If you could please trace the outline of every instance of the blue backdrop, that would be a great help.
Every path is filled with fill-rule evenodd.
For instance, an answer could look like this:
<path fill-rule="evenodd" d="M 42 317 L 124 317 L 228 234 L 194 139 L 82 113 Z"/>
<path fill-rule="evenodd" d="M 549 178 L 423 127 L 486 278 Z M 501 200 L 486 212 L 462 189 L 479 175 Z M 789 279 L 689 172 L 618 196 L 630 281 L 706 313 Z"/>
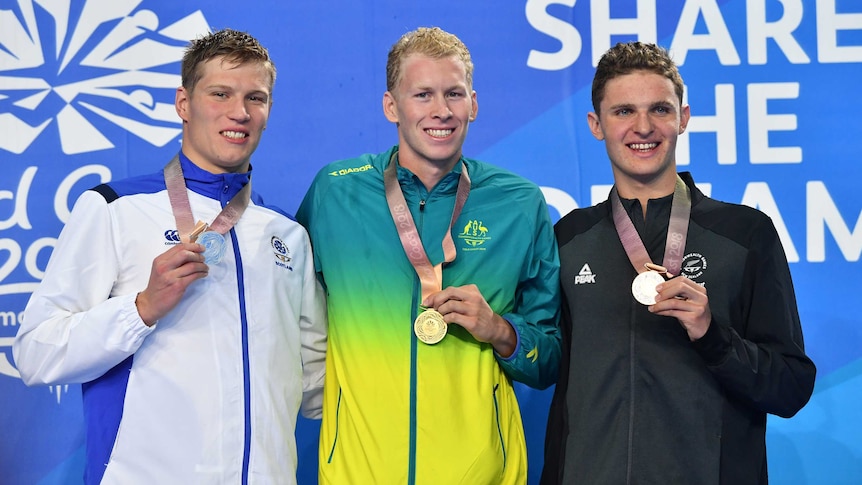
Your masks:
<path fill-rule="evenodd" d="M 586 124 L 593 67 L 600 53 L 619 40 L 655 41 L 671 49 L 686 81 L 692 119 L 679 147 L 678 162 L 713 197 L 758 207 L 772 217 L 782 237 L 794 277 L 808 351 L 819 368 L 812 401 L 793 419 L 769 418 L 769 475 L 775 484 L 862 484 L 862 301 L 859 297 L 862 200 L 856 193 L 862 174 L 855 143 L 862 138 L 862 4 L 857 0 L 494 0 L 418 2 L 403 0 L 320 0 L 313 2 L 266 0 L 250 2 L 145 0 L 0 0 L 0 377 L 0 484 L 80 484 L 83 438 L 79 385 L 25 388 L 12 362 L 11 344 L 30 293 L 41 278 L 55 240 L 78 194 L 103 181 L 160 170 L 179 147 L 180 124 L 173 107 L 182 50 L 188 40 L 207 30 L 228 27 L 249 31 L 267 45 L 278 69 L 273 111 L 265 137 L 254 157 L 255 187 L 269 201 L 293 213 L 317 169 L 331 160 L 384 150 L 396 142 L 396 130 L 382 115 L 386 55 L 391 44 L 405 31 L 434 24 L 459 35 L 473 52 L 479 107 L 464 153 L 516 171 L 542 186 L 554 219 L 574 208 L 604 200 L 612 177 L 603 145 L 591 137 Z M 530 483 L 537 483 L 550 392 L 519 388 L 530 454 Z M 301 420 L 298 430 L 301 484 L 316 484 L 316 441 L 319 422 Z"/>

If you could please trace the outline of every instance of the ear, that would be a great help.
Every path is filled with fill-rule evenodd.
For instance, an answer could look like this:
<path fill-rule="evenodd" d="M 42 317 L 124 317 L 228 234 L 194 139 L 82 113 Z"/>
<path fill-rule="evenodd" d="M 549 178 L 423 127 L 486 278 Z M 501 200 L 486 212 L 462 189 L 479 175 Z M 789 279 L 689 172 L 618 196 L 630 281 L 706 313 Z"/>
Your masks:
<path fill-rule="evenodd" d="M 399 122 L 398 118 L 397 107 L 397 102 L 394 96 L 390 91 L 386 91 L 383 96 L 382 103 L 383 111 L 386 118 L 391 122 L 396 124 Z"/>
<path fill-rule="evenodd" d="M 267 106 L 266 122 L 264 123 L 263 130 L 266 130 L 268 124 L 268 120 L 271 114 L 271 110 L 274 102 L 274 100 L 271 95 L 270 95 L 268 107 Z"/>
<path fill-rule="evenodd" d="M 679 134 L 683 134 L 685 132 L 688 123 L 690 119 L 690 105 L 684 105 L 681 109 L 680 123 Z"/>
<path fill-rule="evenodd" d="M 600 141 L 604 140 L 604 135 L 601 126 L 599 115 L 593 112 L 587 113 L 587 119 L 590 131 L 596 139 Z"/>
<path fill-rule="evenodd" d="M 175 108 L 178 115 L 185 123 L 189 120 L 188 108 L 189 100 L 190 97 L 189 94 L 184 87 L 180 87 L 176 89 L 175 104 Z"/>
<path fill-rule="evenodd" d="M 477 93 L 473 90 L 471 96 L 472 100 L 471 111 L 469 117 L 469 122 L 475 121 L 478 113 Z"/>

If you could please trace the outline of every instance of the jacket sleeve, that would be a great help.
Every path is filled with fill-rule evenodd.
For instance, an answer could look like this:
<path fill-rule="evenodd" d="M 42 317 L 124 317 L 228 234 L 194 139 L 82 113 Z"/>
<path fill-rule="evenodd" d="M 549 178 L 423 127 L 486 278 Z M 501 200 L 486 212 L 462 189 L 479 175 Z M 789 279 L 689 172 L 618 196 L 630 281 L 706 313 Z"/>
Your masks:
<path fill-rule="evenodd" d="M 322 286 L 317 278 L 312 257 L 308 257 L 303 268 L 303 292 L 302 313 L 300 317 L 301 345 L 301 354 L 303 370 L 303 396 L 300 410 L 304 417 L 318 419 L 322 418 L 323 391 L 325 368 L 325 355 L 327 343 L 327 319 L 325 295 Z M 312 255 L 310 242 L 306 239 L 306 254 Z"/>
<path fill-rule="evenodd" d="M 513 312 L 502 315 L 515 329 L 518 343 L 511 357 L 503 358 L 498 355 L 497 359 L 505 373 L 513 379 L 536 389 L 545 389 L 557 381 L 560 358 L 560 336 L 559 327 L 560 297 L 559 278 L 560 266 L 558 250 L 547 206 L 538 189 L 538 202 L 534 216 L 533 236 L 515 295 L 515 304 Z"/>
<path fill-rule="evenodd" d="M 25 309 L 23 320 L 13 344 L 13 358 L 25 384 L 64 384 L 88 382 L 100 376 L 135 352 L 155 327 L 148 327 L 140 318 L 135 303 L 136 293 L 114 296 L 112 292 L 120 267 L 110 215 L 104 198 L 96 191 L 86 191 L 75 204 L 69 220 L 61 232 L 48 264 L 42 281 L 32 295 Z"/>
<path fill-rule="evenodd" d="M 736 316 L 740 321 L 716 322 L 715 317 L 706 334 L 693 345 L 702 356 L 713 374 L 728 392 L 757 409 L 783 417 L 792 417 L 807 403 L 813 391 L 816 370 L 813 362 L 805 353 L 802 333 L 791 276 L 784 251 L 774 227 L 769 219 L 764 217 L 753 238 L 754 242 L 748 254 L 744 269 L 743 285 L 738 296 L 743 304 L 742 311 Z"/>
<path fill-rule="evenodd" d="M 310 238 L 313 252 L 314 241 L 316 240 L 315 220 L 313 216 L 316 214 L 319 203 L 321 199 L 321 186 L 324 181 L 322 171 L 316 174 L 299 207 L 296 213 L 296 221 L 305 228 Z M 314 270 L 318 273 L 317 278 L 322 280 L 320 273 L 320 262 L 316 252 L 313 254 Z"/>
<path fill-rule="evenodd" d="M 572 340 L 572 319 L 567 299 L 562 297 L 561 306 L 560 333 L 561 337 L 561 353 L 559 371 L 559 378 L 555 386 L 553 396 L 549 408 L 545 433 L 543 469 L 540 478 L 540 485 L 557 485 L 562 483 L 562 474 L 566 452 L 567 438 L 569 434 L 568 415 L 568 390 L 570 359 Z"/>

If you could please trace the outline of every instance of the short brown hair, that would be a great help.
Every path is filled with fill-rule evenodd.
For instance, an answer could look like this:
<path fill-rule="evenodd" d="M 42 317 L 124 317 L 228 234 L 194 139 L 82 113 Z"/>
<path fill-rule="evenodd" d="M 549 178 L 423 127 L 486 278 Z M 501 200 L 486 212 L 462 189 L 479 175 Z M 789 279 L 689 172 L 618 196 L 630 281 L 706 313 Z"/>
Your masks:
<path fill-rule="evenodd" d="M 599 114 L 600 104 L 604 97 L 606 84 L 613 78 L 641 70 L 649 71 L 667 78 L 673 83 L 675 92 L 681 105 L 683 101 L 684 84 L 678 68 L 671 58 L 667 50 L 655 44 L 636 42 L 618 43 L 604 54 L 599 61 L 592 83 L 592 102 L 595 113 Z"/>
<path fill-rule="evenodd" d="M 457 57 L 465 66 L 468 87 L 472 88 L 473 65 L 469 51 L 463 42 L 456 36 L 437 27 L 421 27 L 403 35 L 391 48 L 388 55 L 386 71 L 387 77 L 387 90 L 392 93 L 400 81 L 401 75 L 401 64 L 410 54 L 420 54 L 436 59 L 441 59 L 453 56 Z"/>
<path fill-rule="evenodd" d="M 186 48 L 182 61 L 181 75 L 183 87 L 191 93 L 201 77 L 200 65 L 214 58 L 223 57 L 223 61 L 239 65 L 252 62 L 260 62 L 270 71 L 270 92 L 275 84 L 276 70 L 267 50 L 253 37 L 245 32 L 241 32 L 231 29 L 223 29 L 193 40 Z"/>

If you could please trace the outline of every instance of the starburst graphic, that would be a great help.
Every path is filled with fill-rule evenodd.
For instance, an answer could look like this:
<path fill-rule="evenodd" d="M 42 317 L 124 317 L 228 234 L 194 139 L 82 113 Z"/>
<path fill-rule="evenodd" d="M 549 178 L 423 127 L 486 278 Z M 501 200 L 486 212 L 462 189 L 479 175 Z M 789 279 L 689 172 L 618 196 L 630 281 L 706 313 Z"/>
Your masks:
<path fill-rule="evenodd" d="M 143 0 L 90 0 L 83 3 L 69 0 L 0 0 L 0 134 L 0 150 L 21 155 L 55 121 L 62 152 L 71 155 L 113 148 L 110 133 L 129 132 L 155 146 L 164 146 L 182 132 L 173 104 L 174 92 L 180 82 L 178 62 L 188 41 L 210 31 L 206 20 L 199 10 L 175 22 L 160 28 L 160 19 L 153 11 L 138 8 Z"/>

